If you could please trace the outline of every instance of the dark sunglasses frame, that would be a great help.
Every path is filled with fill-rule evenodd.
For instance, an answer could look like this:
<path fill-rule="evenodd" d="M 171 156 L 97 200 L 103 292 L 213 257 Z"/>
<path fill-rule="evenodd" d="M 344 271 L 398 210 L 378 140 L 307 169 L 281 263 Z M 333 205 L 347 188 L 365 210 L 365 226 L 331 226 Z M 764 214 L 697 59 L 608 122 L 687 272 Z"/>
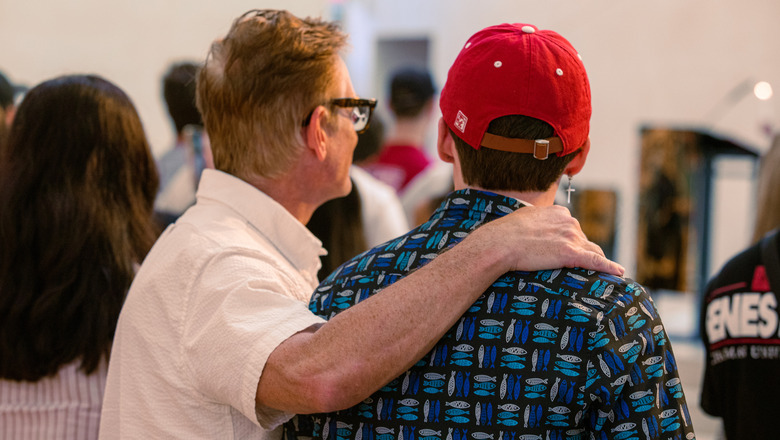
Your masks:
<path fill-rule="evenodd" d="M 351 98 L 336 98 L 330 100 L 327 104 L 343 108 L 368 107 L 369 111 L 368 115 L 368 119 L 364 128 L 360 130 L 356 130 L 357 133 L 362 133 L 369 127 L 374 108 L 376 107 L 377 99 Z M 304 120 L 302 125 L 307 126 L 310 122 L 314 109 L 311 110 Z"/>

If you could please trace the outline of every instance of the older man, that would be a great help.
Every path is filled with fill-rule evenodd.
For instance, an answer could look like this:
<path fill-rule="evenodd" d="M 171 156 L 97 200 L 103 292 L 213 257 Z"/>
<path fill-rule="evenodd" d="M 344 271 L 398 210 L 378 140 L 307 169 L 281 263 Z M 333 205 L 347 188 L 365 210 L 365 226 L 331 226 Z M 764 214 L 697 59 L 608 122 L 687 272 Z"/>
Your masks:
<path fill-rule="evenodd" d="M 215 41 L 198 79 L 198 102 L 211 140 L 216 170 L 204 170 L 195 205 L 164 233 L 142 264 L 120 317 L 111 357 L 101 429 L 102 438 L 280 438 L 281 424 L 297 413 L 332 411 L 356 404 L 417 361 L 495 278 L 509 269 L 583 265 L 603 270 L 622 271 L 586 240 L 565 209 L 528 210 L 481 230 L 422 270 L 328 323 L 310 313 L 305 305 L 315 286 L 321 245 L 304 226 L 319 204 L 350 191 L 349 168 L 359 132 L 368 124 L 375 101 L 357 98 L 340 53 L 346 38 L 334 24 L 315 19 L 300 19 L 285 11 L 252 10 L 237 19 L 225 38 Z"/>

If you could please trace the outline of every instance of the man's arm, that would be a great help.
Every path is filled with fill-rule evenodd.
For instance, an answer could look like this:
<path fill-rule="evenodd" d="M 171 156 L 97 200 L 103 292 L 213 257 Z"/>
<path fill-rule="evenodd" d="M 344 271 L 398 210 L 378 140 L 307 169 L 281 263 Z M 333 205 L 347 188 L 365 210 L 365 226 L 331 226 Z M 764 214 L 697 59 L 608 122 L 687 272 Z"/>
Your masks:
<path fill-rule="evenodd" d="M 322 326 L 295 334 L 277 347 L 269 357 L 259 381 L 256 396 L 256 404 L 295 413 L 330 412 L 356 404 L 403 372 L 425 355 L 489 285 L 505 272 L 512 270 L 535 270 L 560 267 L 582 267 L 622 275 L 622 267 L 606 259 L 598 246 L 588 241 L 566 208 L 554 206 L 544 208 L 526 207 L 477 229 L 459 244 L 418 270 L 379 293 L 339 314 Z"/>

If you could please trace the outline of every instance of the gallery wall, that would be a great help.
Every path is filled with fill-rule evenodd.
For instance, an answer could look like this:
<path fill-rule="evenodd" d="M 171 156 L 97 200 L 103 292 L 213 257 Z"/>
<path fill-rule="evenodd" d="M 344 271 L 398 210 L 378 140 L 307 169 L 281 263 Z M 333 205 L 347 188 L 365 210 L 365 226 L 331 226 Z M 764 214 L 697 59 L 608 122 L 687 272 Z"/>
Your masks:
<path fill-rule="evenodd" d="M 383 98 L 385 87 L 372 80 L 385 74 L 366 67 L 366 60 L 382 59 L 384 54 L 371 52 L 376 40 L 413 38 L 429 39 L 430 67 L 439 85 L 445 82 L 448 68 L 469 36 L 483 27 L 504 22 L 523 22 L 559 32 L 579 50 L 589 74 L 593 98 L 591 129 L 592 147 L 586 168 L 575 179 L 575 186 L 616 191 L 618 202 L 616 225 L 617 258 L 635 275 L 638 218 L 641 130 L 645 127 L 666 127 L 699 130 L 732 141 L 760 153 L 766 150 L 780 123 L 780 28 L 775 23 L 780 14 L 780 3 L 769 0 L 749 0 L 738 2 L 714 2 L 703 0 L 662 0 L 650 2 L 595 0 L 585 2 L 566 0 L 495 0 L 389 1 L 376 0 L 344 2 L 345 20 L 353 37 L 353 52 L 348 60 L 356 87 Z M 730 216 L 715 219 L 710 273 L 748 241 L 752 227 L 752 167 L 740 165 L 723 167 L 714 205 Z M 752 85 L 762 79 L 775 85 L 775 96 L 765 102 L 752 95 Z"/>
<path fill-rule="evenodd" d="M 212 41 L 226 33 L 234 19 L 246 11 L 255 8 L 286 8 L 297 14 L 329 17 L 330 5 L 326 0 L 260 0 L 224 0 L 219 2 L 196 0 L 71 0 L 67 1 L 47 0 L 16 1 L 0 0 L 0 69 L 15 82 L 31 85 L 58 75 L 70 73 L 96 73 L 116 83 L 128 93 L 138 108 L 155 153 L 159 154 L 173 145 L 173 128 L 162 101 L 161 78 L 170 63 L 181 60 L 203 61 Z"/>
<path fill-rule="evenodd" d="M 375 53 L 378 40 L 409 38 L 428 41 L 429 65 L 439 85 L 445 81 L 447 69 L 470 34 L 486 26 L 503 22 L 527 22 L 562 33 L 580 51 L 589 72 L 593 97 L 592 148 L 586 169 L 574 181 L 581 188 L 613 190 L 617 196 L 617 259 L 635 273 L 640 155 L 640 134 L 642 127 L 678 127 L 700 129 L 730 139 L 760 153 L 766 149 L 780 122 L 780 98 L 758 101 L 750 93 L 750 84 L 763 79 L 780 87 L 780 28 L 775 23 L 780 14 L 780 2 L 769 0 L 745 0 L 738 2 L 713 2 L 705 0 L 660 0 L 649 2 L 606 0 L 481 0 L 319 0 L 269 1 L 225 0 L 221 2 L 170 0 L 118 0 L 24 1 L 0 0 L 0 68 L 14 81 L 30 85 L 63 73 L 97 73 L 111 80 L 127 91 L 138 107 L 156 154 L 166 151 L 174 140 L 161 97 L 160 79 L 169 62 L 185 59 L 203 60 L 211 41 L 226 32 L 233 18 L 253 7 L 287 8 L 300 15 L 317 15 L 341 20 L 352 36 L 348 61 L 357 93 L 383 98 L 384 86 L 379 79 L 388 73 L 376 71 L 383 54 Z M 719 196 L 738 204 L 733 217 L 720 221 L 715 234 L 720 236 L 715 264 L 746 244 L 751 222 L 750 186 L 743 183 L 751 167 L 736 167 L 738 185 L 725 185 Z"/>

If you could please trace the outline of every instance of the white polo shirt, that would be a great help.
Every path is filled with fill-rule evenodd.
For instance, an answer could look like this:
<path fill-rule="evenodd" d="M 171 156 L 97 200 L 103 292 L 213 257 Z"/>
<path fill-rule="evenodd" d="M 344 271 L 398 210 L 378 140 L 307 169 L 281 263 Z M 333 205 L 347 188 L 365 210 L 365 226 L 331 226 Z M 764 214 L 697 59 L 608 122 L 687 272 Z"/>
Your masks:
<path fill-rule="evenodd" d="M 100 429 L 100 438 L 275 439 L 281 438 L 281 426 L 293 415 L 268 408 L 255 409 L 255 397 L 258 381 L 268 356 L 282 342 L 295 333 L 324 321 L 309 312 L 306 305 L 318 282 L 316 276 L 324 250 L 319 240 L 277 202 L 244 181 L 220 171 L 205 170 L 197 194 L 197 203 L 164 232 L 144 261 L 130 289 L 120 316 L 111 355 Z"/>

